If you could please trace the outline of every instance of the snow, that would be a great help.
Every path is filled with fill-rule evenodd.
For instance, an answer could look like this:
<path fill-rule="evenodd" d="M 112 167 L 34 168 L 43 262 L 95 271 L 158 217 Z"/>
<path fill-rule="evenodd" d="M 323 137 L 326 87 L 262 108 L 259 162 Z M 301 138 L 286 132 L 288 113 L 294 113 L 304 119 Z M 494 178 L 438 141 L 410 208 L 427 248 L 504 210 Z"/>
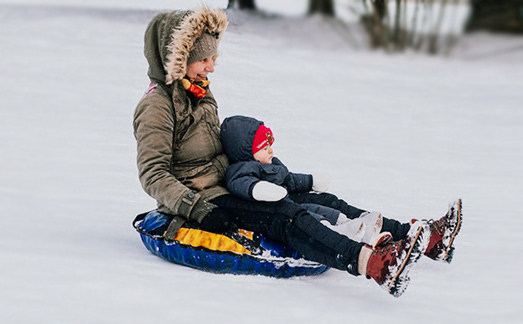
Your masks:
<path fill-rule="evenodd" d="M 257 276 L 214 275 L 178 266 L 154 256 L 146 250 L 131 225 L 134 215 L 154 208 L 155 202 L 142 191 L 137 176 L 132 121 L 134 107 L 148 86 L 142 46 L 144 29 L 154 13 L 171 2 L 114 1 L 24 1 L 25 7 L 4 1 L 0 5 L 0 188 L 0 212 L 4 229 L 0 238 L 0 323 L 142 323 L 152 321 L 234 323 L 385 323 L 464 323 L 520 323 L 518 310 L 523 299 L 522 262 L 519 241 L 523 221 L 519 210 L 523 189 L 523 121 L 521 77 L 523 73 L 522 38 L 479 34 L 465 39 L 450 58 L 432 57 L 410 53 L 392 56 L 364 50 L 312 31 L 316 27 L 337 29 L 317 18 L 306 20 L 296 15 L 289 19 L 300 23 L 305 32 L 288 39 L 281 20 L 246 19 L 240 13 L 232 14 L 237 21 L 223 37 L 217 70 L 211 77 L 213 92 L 220 105 L 220 118 L 241 113 L 262 119 L 275 132 L 275 153 L 295 172 L 320 172 L 331 178 L 331 190 L 350 203 L 406 222 L 413 218 L 439 218 L 447 211 L 447 203 L 458 197 L 463 199 L 464 226 L 456 241 L 456 251 L 451 266 L 424 258 L 411 270 L 411 284 L 401 299 L 392 298 L 373 282 L 335 270 L 314 278 L 275 279 Z M 186 0 L 173 5 L 182 8 L 195 4 Z M 289 4 L 280 6 L 286 14 L 292 11 Z"/>

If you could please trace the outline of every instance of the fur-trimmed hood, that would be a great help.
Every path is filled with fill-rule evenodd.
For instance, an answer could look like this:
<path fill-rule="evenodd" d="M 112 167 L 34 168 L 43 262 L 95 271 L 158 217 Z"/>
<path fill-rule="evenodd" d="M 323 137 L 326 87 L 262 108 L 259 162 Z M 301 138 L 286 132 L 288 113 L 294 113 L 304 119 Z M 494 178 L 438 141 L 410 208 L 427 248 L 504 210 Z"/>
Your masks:
<path fill-rule="evenodd" d="M 193 11 L 176 11 L 158 14 L 149 24 L 145 34 L 145 55 L 149 64 L 149 68 L 148 75 L 152 82 L 160 83 L 171 84 L 176 80 L 180 80 L 186 75 L 187 61 L 190 52 L 193 48 L 193 43 L 204 31 L 216 37 L 219 42 L 223 33 L 228 25 L 228 20 L 225 11 L 218 9 L 212 9 L 206 6 L 203 6 Z"/>

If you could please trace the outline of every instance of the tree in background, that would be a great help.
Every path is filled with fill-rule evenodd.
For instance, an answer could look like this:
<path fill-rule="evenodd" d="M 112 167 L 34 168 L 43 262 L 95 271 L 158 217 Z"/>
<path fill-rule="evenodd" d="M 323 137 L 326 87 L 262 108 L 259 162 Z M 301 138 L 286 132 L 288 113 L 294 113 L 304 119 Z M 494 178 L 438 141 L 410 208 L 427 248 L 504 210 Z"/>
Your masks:
<path fill-rule="evenodd" d="M 229 0 L 228 4 L 227 9 L 235 8 L 239 8 L 241 10 L 247 9 L 248 10 L 256 10 L 255 0 Z"/>
<path fill-rule="evenodd" d="M 335 16 L 334 1 L 335 0 L 310 0 L 309 3 L 308 15 L 312 15 L 317 13 L 329 16 Z"/>
<path fill-rule="evenodd" d="M 470 18 L 467 24 L 467 31 L 482 30 L 487 30 L 497 32 L 523 33 L 523 0 L 471 0 L 471 13 Z"/>
<path fill-rule="evenodd" d="M 308 14 L 310 15 L 318 13 L 329 16 L 335 16 L 334 4 L 334 0 L 309 0 L 309 5 Z M 241 10 L 247 9 L 248 10 L 256 10 L 255 0 L 229 0 L 228 3 L 227 9 L 237 8 Z"/>
<path fill-rule="evenodd" d="M 361 0 L 365 11 L 360 15 L 360 20 L 369 37 L 371 48 L 382 48 L 388 51 L 403 51 L 407 49 L 418 51 L 426 51 L 431 54 L 436 54 L 449 51 L 456 43 L 457 37 L 452 32 L 442 33 L 442 27 L 444 20 L 450 25 L 455 25 L 455 18 L 458 5 L 462 4 L 463 0 Z"/>
<path fill-rule="evenodd" d="M 385 20 L 387 16 L 387 11 L 386 0 L 379 0 L 369 1 L 370 5 L 366 0 L 362 0 L 364 8 L 364 13 L 360 15 L 360 20 L 369 37 L 370 44 L 371 48 L 386 47 L 388 33 L 387 28 L 385 25 Z"/>
<path fill-rule="evenodd" d="M 381 48 L 388 52 L 396 52 L 408 50 L 423 51 L 432 54 L 448 53 L 457 44 L 458 36 L 463 30 L 464 24 L 456 21 L 458 7 L 467 6 L 470 1 L 478 7 L 473 12 L 488 12 L 490 7 L 485 9 L 484 4 L 500 2 L 515 3 L 521 4 L 523 0 L 352 0 L 352 4 L 357 4 L 359 11 L 349 4 L 350 9 L 358 16 L 366 32 L 371 48 Z M 335 6 L 335 0 L 308 0 L 308 15 L 319 14 L 332 18 L 336 17 Z M 227 9 L 257 10 L 255 0 L 229 0 Z M 337 26 L 341 26 L 338 30 L 344 29 L 343 34 L 350 28 L 338 18 L 331 21 Z M 523 10 L 520 5 L 519 13 L 520 21 L 523 16 Z M 353 43 L 354 37 L 347 36 Z M 478 18 L 482 14 L 476 14 Z M 452 27 L 449 32 L 448 26 Z"/>

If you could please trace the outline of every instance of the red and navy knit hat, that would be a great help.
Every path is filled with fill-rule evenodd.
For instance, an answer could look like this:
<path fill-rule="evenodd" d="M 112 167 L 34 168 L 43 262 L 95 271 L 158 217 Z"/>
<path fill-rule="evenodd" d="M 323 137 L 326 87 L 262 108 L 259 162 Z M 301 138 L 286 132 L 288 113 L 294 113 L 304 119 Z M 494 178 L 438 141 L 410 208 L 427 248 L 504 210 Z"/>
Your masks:
<path fill-rule="evenodd" d="M 252 153 L 254 154 L 256 153 L 268 145 L 272 145 L 274 141 L 273 133 L 272 133 L 271 129 L 262 124 L 261 124 L 255 134 L 252 147 Z"/>

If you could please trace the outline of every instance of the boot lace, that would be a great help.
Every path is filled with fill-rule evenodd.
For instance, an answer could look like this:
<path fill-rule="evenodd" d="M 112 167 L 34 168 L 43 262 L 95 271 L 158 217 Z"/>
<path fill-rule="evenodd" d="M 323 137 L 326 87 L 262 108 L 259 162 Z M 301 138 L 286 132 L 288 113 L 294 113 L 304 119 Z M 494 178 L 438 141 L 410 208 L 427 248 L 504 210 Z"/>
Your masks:
<path fill-rule="evenodd" d="M 398 253 L 402 248 L 403 247 L 401 242 L 392 242 L 388 244 L 379 248 L 375 248 L 373 252 L 374 257 L 375 256 L 379 253 L 381 256 L 390 254 L 392 252 Z"/>
<path fill-rule="evenodd" d="M 448 220 L 446 216 L 440 219 L 435 221 L 436 220 L 431 219 L 427 221 L 427 223 L 429 226 L 432 232 L 434 232 L 440 235 L 441 235 L 445 232 L 444 231 L 445 228 L 450 226 L 450 222 Z"/>

